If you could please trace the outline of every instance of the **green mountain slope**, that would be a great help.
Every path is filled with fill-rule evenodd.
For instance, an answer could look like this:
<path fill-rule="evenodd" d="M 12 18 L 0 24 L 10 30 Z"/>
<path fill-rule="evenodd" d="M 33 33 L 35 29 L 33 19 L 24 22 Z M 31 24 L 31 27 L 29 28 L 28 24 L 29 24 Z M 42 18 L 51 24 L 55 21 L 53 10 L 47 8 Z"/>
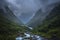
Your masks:
<path fill-rule="evenodd" d="M 18 22 L 20 22 L 19 19 L 18 20 L 16 16 L 14 16 L 14 15 L 10 9 L 6 6 L 5 8 L 4 6 L 4 9 L 0 8 L 0 40 L 15 40 L 15 39 L 17 36 L 19 32 L 20 32 L 24 33 L 26 29 L 26 27 L 20 26 L 21 24 L 19 26 Z M 5 9 L 5 11 L 3 10 Z"/>
<path fill-rule="evenodd" d="M 58 6 L 53 9 L 43 22 L 43 24 L 33 29 L 32 32 L 33 34 L 37 34 L 43 37 L 48 39 L 49 40 L 60 40 L 60 3 Z"/>

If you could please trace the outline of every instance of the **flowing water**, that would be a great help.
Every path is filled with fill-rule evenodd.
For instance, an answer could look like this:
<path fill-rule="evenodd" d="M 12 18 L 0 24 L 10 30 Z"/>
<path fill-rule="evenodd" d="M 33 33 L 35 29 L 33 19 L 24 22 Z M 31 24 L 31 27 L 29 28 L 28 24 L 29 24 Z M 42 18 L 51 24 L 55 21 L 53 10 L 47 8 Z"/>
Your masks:
<path fill-rule="evenodd" d="M 25 33 L 26 36 L 22 37 L 17 37 L 16 40 L 30 40 L 29 38 L 32 37 L 32 39 L 31 40 L 42 40 L 42 38 L 41 37 L 37 35 L 33 35 Z"/>

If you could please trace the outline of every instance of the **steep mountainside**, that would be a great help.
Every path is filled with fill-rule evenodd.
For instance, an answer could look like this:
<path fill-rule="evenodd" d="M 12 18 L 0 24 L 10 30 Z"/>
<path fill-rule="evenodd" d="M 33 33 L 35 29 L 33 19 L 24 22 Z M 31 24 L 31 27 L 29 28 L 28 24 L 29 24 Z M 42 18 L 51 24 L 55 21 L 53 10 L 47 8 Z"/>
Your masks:
<path fill-rule="evenodd" d="M 21 32 L 24 33 L 26 29 L 26 27 L 23 26 L 21 26 L 22 23 L 21 22 L 13 13 L 8 7 L 7 5 L 5 5 L 5 0 L 4 3 L 3 3 L 3 0 L 2 1 L 0 1 L 1 2 L 0 4 L 2 5 L 0 6 L 0 40 L 15 40 L 16 37 L 17 37 L 18 34 L 21 35 L 19 34 Z M 2 4 L 3 3 L 3 4 Z"/>
<path fill-rule="evenodd" d="M 1 1 L 0 2 L 1 6 L 0 4 L 0 14 L 7 18 L 7 19 L 17 23 L 19 24 L 19 25 L 24 23 L 20 22 L 22 21 L 18 19 L 9 8 L 7 3 L 3 0 Z"/>
<path fill-rule="evenodd" d="M 34 17 L 32 18 L 30 22 L 26 23 L 29 25 L 27 26 L 34 27 L 35 27 L 41 24 L 42 24 L 42 22 L 51 11 L 56 5 L 57 7 L 57 3 L 49 5 L 45 8 L 46 10 L 46 12 L 43 12 L 42 9 L 38 10 Z"/>
<path fill-rule="evenodd" d="M 33 29 L 32 32 L 33 34 L 37 34 L 42 36 L 43 37 L 47 38 L 49 40 L 60 40 L 60 4 L 58 4 L 50 13 L 46 18 L 41 25 Z"/>

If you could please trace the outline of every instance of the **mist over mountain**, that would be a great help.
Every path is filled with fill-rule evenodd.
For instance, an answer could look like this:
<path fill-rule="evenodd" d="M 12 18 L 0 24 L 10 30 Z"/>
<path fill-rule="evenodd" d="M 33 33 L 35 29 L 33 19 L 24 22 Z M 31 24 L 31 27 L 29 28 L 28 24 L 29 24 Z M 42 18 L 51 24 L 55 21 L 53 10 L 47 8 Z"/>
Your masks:
<path fill-rule="evenodd" d="M 14 14 L 21 20 L 22 20 L 22 22 L 26 24 L 29 20 L 30 22 L 30 19 L 35 15 L 36 9 L 37 11 L 40 7 L 40 6 L 37 1 L 37 4 L 36 1 L 32 0 L 8 0 L 8 1 L 10 5 L 8 6 L 12 9 L 10 10 L 13 10 Z"/>
<path fill-rule="evenodd" d="M 26 39 L 28 40 L 29 38 L 31 40 L 32 37 L 32 40 L 34 39 L 35 40 L 39 40 L 37 39 L 41 40 L 39 39 L 46 40 L 44 39 L 49 40 L 60 40 L 60 0 L 0 0 L 0 40 L 15 40 L 19 38 L 20 40 L 20 36 L 23 40 Z M 26 34 L 25 36 L 25 33 L 27 33 L 31 36 L 29 37 L 25 37 L 29 35 Z M 38 36 L 40 37 L 37 37 Z"/>
<path fill-rule="evenodd" d="M 41 25 L 44 20 L 46 18 L 46 16 L 50 14 L 51 11 L 53 10 L 54 7 L 58 6 L 60 4 L 59 2 L 54 2 L 54 3 L 46 6 L 46 7 L 44 7 L 44 10 L 41 8 L 36 12 L 35 16 L 26 24 L 31 27 L 35 27 Z M 45 11 L 44 11 L 45 10 Z"/>
<path fill-rule="evenodd" d="M 11 9 L 18 18 L 25 24 L 27 24 L 34 16 L 36 12 L 40 9 L 43 10 L 41 11 L 46 13 L 46 11 L 48 11 L 50 9 L 46 10 L 48 8 L 46 7 L 55 3 L 60 2 L 60 0 L 7 0 L 7 1 L 9 4 L 10 9 Z M 40 14 L 42 14 L 41 12 Z"/>
<path fill-rule="evenodd" d="M 37 20 L 42 20 L 45 19 L 45 16 L 48 15 L 50 11 L 54 8 L 54 6 L 57 6 L 55 5 L 56 4 L 60 2 L 60 0 L 7 0 L 5 1 L 5 0 L 0 1 L 0 4 L 1 4 L 1 2 L 2 2 L 2 5 L 5 5 L 5 6 L 8 5 L 8 6 L 10 9 L 18 19 L 21 20 L 23 23 L 28 25 L 28 24 L 31 24 L 31 22 L 34 23 L 34 21 L 31 20 L 35 19 L 36 22 L 37 22 L 36 24 L 38 24 L 38 22 L 36 21 L 36 18 Z M 41 13 L 38 13 L 39 10 L 43 11 Z M 36 15 L 38 15 L 37 17 Z M 41 21 L 38 21 L 41 22 Z M 27 24 L 27 23 L 29 23 Z M 1 7 L 1 6 L 0 6 Z M 4 7 L 3 8 L 4 8 Z M 4 9 L 5 10 L 5 9 Z"/>
<path fill-rule="evenodd" d="M 6 19 L 19 24 L 24 24 L 13 14 L 13 10 L 12 12 L 8 6 L 7 2 L 5 0 L 1 0 L 3 1 L 0 1 L 1 6 L 0 7 L 0 14 L 4 16 Z"/>

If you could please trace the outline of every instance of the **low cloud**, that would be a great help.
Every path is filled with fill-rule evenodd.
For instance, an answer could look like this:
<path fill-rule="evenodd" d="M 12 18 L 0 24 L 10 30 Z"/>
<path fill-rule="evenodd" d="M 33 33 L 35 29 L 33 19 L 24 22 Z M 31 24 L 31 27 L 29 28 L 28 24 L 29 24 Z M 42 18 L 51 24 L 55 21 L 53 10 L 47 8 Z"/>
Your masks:
<path fill-rule="evenodd" d="M 8 3 L 9 1 L 9 6 L 11 9 L 11 11 L 12 9 L 14 13 L 17 17 L 23 21 L 23 23 L 28 23 L 26 22 L 30 21 L 31 17 L 32 19 L 33 17 L 37 11 L 38 10 L 41 8 L 43 12 L 44 11 L 45 12 L 46 11 L 45 8 L 49 5 L 59 2 L 60 2 L 60 0 L 7 0 Z"/>

